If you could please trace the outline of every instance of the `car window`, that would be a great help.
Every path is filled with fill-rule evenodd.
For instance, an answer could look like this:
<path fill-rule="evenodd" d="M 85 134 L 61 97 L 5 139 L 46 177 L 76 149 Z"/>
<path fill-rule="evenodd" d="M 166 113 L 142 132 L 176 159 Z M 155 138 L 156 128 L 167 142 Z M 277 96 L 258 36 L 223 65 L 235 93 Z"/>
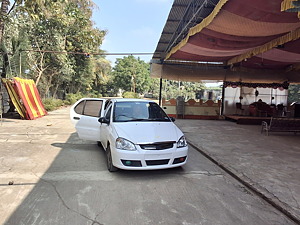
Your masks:
<path fill-rule="evenodd" d="M 116 102 L 114 107 L 113 120 L 116 122 L 121 122 L 140 121 L 170 121 L 169 117 L 164 112 L 159 105 L 153 102 Z"/>
<path fill-rule="evenodd" d="M 77 114 L 81 114 L 82 115 L 83 114 L 83 110 L 85 103 L 85 101 L 81 101 L 80 103 L 75 106 L 74 110 Z"/>
<path fill-rule="evenodd" d="M 80 102 L 74 109 L 74 111 L 78 114 L 95 117 L 99 117 L 100 115 L 101 110 L 103 102 L 102 100 L 87 100 Z"/>
<path fill-rule="evenodd" d="M 158 104 L 154 103 L 150 103 L 149 112 L 149 118 L 152 119 L 163 119 L 169 116 L 166 115 L 166 114 L 161 108 Z"/>

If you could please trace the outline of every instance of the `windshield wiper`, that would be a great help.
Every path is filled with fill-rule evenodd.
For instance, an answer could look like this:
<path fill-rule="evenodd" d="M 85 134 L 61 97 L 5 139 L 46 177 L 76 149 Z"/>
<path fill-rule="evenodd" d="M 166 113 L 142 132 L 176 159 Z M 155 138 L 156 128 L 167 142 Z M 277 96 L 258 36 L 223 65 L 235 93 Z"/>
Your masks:
<path fill-rule="evenodd" d="M 152 118 L 148 120 L 155 121 L 170 121 L 170 119 L 168 118 Z"/>
<path fill-rule="evenodd" d="M 132 119 L 124 120 L 118 120 L 115 122 L 129 122 L 144 121 L 149 121 L 147 122 L 152 121 L 166 121 L 164 122 L 168 121 L 172 121 L 168 118 L 151 118 L 147 119 L 143 118 L 130 118 Z"/>
<path fill-rule="evenodd" d="M 152 121 L 149 119 L 144 119 L 132 118 L 132 119 L 128 121 Z"/>
<path fill-rule="evenodd" d="M 131 120 L 116 120 L 113 122 L 129 122 L 133 120 Z"/>

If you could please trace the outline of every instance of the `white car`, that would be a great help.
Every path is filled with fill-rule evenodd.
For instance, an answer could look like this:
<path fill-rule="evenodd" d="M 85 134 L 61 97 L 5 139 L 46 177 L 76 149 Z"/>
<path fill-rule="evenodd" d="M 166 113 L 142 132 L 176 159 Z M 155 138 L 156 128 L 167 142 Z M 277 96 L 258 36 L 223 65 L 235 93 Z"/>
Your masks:
<path fill-rule="evenodd" d="M 188 148 L 186 140 L 181 130 L 173 123 L 174 119 L 167 116 L 158 104 L 153 101 L 138 99 L 127 99 L 119 98 L 111 99 L 89 98 L 83 98 L 76 102 L 71 108 L 70 113 L 70 117 L 80 138 L 86 140 L 96 141 L 104 147 L 107 157 L 107 167 L 110 172 L 115 171 L 119 168 L 129 170 L 143 170 L 164 169 L 182 166 L 187 162 Z"/>

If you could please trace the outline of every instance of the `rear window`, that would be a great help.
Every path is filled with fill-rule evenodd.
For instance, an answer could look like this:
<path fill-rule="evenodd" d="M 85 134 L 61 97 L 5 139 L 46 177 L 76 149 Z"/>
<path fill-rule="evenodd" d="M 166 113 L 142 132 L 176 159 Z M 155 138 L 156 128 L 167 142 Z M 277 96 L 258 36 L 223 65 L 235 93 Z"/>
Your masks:
<path fill-rule="evenodd" d="M 101 110 L 103 102 L 102 100 L 87 100 L 80 102 L 74 109 L 74 111 L 78 114 L 90 116 L 95 117 L 99 117 L 100 115 Z"/>
<path fill-rule="evenodd" d="M 82 115 L 83 114 L 83 110 L 85 103 L 85 101 L 81 101 L 80 103 L 75 106 L 74 110 L 77 114 L 81 114 Z"/>

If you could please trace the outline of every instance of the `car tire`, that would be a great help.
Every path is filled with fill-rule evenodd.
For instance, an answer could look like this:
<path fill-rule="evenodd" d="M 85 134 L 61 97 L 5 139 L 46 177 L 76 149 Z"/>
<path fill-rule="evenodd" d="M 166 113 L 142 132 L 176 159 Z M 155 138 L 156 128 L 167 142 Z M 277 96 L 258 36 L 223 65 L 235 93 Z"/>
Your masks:
<path fill-rule="evenodd" d="M 107 168 L 109 172 L 114 172 L 118 170 L 118 168 L 113 165 L 111 151 L 110 146 L 107 146 L 106 152 L 107 160 Z"/>

